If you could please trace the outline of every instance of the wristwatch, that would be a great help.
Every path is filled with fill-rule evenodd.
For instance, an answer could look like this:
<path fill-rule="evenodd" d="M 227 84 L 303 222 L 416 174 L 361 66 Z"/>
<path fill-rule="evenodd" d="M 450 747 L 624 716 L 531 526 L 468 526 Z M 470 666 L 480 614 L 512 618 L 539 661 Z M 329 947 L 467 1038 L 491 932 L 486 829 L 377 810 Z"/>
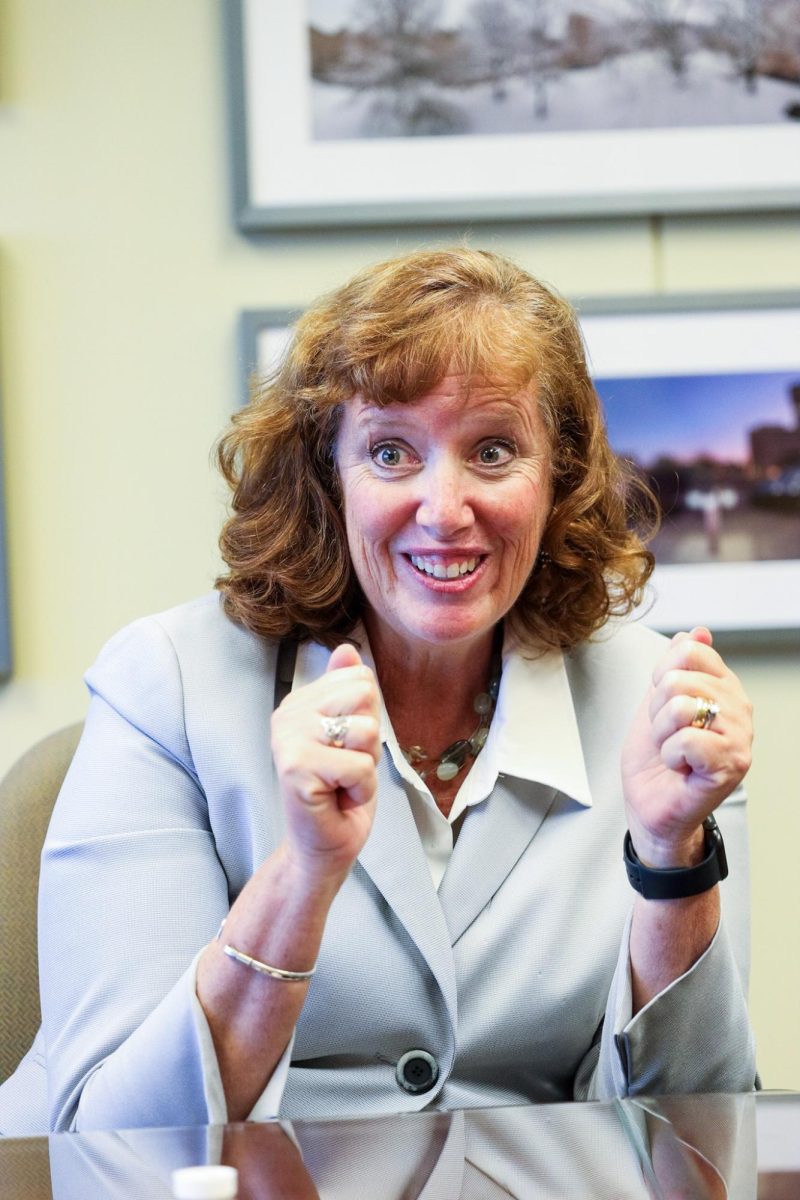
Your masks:
<path fill-rule="evenodd" d="M 699 894 L 708 890 L 727 877 L 728 867 L 723 840 L 714 816 L 710 814 L 703 822 L 706 854 L 703 860 L 695 866 L 657 869 L 644 866 L 636 855 L 629 832 L 625 835 L 623 856 L 629 881 L 632 887 L 646 899 L 661 900 L 683 898 Z"/>

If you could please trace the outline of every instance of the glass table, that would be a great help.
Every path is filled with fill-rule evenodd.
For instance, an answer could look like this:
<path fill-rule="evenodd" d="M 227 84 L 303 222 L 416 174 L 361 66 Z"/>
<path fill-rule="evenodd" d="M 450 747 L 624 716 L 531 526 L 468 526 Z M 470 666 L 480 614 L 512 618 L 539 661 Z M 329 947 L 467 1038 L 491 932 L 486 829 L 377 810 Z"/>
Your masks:
<path fill-rule="evenodd" d="M 753 1096 L 699 1096 L 473 1110 L 310 1122 L 249 1123 L 226 1126 L 62 1134 L 39 1138 L 0 1140 L 0 1196 L 5 1200 L 163 1200 L 171 1196 L 171 1171 L 185 1166 L 224 1162 L 238 1168 L 240 1200 L 518 1200 L 624 1200 L 631 1198 L 787 1200 L 800 1197 L 800 1093 L 763 1093 Z"/>

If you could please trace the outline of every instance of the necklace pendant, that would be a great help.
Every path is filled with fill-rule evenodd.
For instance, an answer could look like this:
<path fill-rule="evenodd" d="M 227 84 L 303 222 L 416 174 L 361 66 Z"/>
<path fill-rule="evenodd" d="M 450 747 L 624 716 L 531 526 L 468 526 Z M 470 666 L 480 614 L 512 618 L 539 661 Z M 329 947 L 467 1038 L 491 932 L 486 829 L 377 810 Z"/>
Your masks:
<path fill-rule="evenodd" d="M 469 739 L 459 739 L 446 747 L 439 757 L 437 764 L 420 768 L 418 764 L 431 760 L 432 756 L 420 745 L 400 748 L 407 762 L 417 770 L 421 779 L 425 780 L 433 770 L 440 782 L 447 782 L 455 778 L 464 765 L 468 756 L 475 758 L 482 750 L 486 742 L 498 695 L 502 668 L 502 623 L 498 623 L 495 630 L 490 684 L 486 691 L 478 694 L 473 703 L 474 711 L 479 715 L 479 723 Z"/>
<path fill-rule="evenodd" d="M 489 729 L 489 725 L 480 725 L 472 736 L 469 741 L 470 749 L 471 754 L 475 757 L 480 753 L 484 746 L 488 737 Z"/>
<path fill-rule="evenodd" d="M 436 770 L 437 778 L 443 781 L 447 781 L 455 777 L 463 765 L 469 752 L 469 740 L 459 739 L 447 747 L 443 752 Z"/>
<path fill-rule="evenodd" d="M 424 761 L 428 756 L 424 748 L 418 745 L 414 745 L 406 749 L 402 749 L 402 752 L 407 761 L 412 765 L 418 762 Z"/>

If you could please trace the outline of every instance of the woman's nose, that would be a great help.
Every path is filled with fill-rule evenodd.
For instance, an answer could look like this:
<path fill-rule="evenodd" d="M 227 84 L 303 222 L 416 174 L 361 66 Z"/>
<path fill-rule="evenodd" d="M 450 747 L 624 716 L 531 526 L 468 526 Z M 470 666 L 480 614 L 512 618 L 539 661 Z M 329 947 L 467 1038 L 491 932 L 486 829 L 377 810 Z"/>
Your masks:
<path fill-rule="evenodd" d="M 474 523 L 474 517 L 468 494 L 467 482 L 458 467 L 449 463 L 426 467 L 421 480 L 421 494 L 416 516 L 417 523 L 439 537 L 451 537 Z"/>

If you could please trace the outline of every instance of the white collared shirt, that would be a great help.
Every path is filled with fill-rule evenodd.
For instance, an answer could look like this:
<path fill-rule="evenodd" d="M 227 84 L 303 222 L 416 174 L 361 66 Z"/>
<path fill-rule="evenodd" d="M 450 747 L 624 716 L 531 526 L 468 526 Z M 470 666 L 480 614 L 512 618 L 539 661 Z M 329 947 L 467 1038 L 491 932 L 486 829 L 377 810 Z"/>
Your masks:
<path fill-rule="evenodd" d="M 517 638 L 506 628 L 503 650 L 503 669 L 496 708 L 484 748 L 473 762 L 459 789 L 448 817 L 440 811 L 430 790 L 401 751 L 385 707 L 381 699 L 381 736 L 397 771 L 408 784 L 407 793 L 435 886 L 439 888 L 454 847 L 454 823 L 466 809 L 487 799 L 500 775 L 510 775 L 552 786 L 586 807 L 592 803 L 579 732 L 562 652 L 553 650 L 534 658 L 524 657 Z M 293 688 L 298 688 L 322 675 L 331 652 L 315 643 L 305 643 L 299 646 Z M 374 662 L 365 631 L 361 627 L 354 633 L 363 661 L 374 669 Z"/>

